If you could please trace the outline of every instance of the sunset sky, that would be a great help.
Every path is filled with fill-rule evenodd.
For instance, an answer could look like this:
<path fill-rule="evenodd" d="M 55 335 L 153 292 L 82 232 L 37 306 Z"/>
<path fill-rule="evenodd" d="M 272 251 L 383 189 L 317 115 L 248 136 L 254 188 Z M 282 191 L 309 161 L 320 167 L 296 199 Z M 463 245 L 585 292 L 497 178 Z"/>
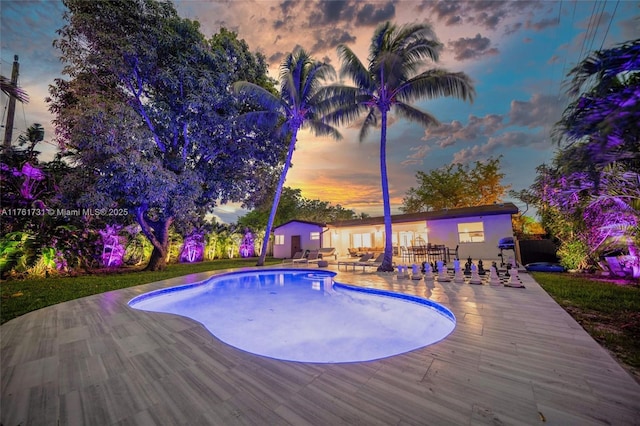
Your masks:
<path fill-rule="evenodd" d="M 590 52 L 640 37 L 640 1 L 493 1 L 445 2 L 403 0 L 389 1 L 245 0 L 205 1 L 183 0 L 174 2 L 180 15 L 200 22 L 202 32 L 208 37 L 223 27 L 234 31 L 249 44 L 250 49 L 264 53 L 275 78 L 280 60 L 297 46 L 303 47 L 317 59 L 328 62 L 339 70 L 336 48 L 341 42 L 350 46 L 364 63 L 375 26 L 387 20 L 397 23 L 429 23 L 444 46 L 439 63 L 430 65 L 467 73 L 472 78 L 477 94 L 473 105 L 452 98 L 418 102 L 417 106 L 432 113 L 440 122 L 439 126 L 426 129 L 409 122 L 392 118 L 388 130 L 388 166 L 392 208 L 396 213 L 408 189 L 416 184 L 415 172 L 431 170 L 454 162 L 471 163 L 502 155 L 501 166 L 506 176 L 502 183 L 518 190 L 529 188 L 535 177 L 535 167 L 552 159 L 554 149 L 549 132 L 568 103 L 561 85 L 567 72 Z M 326 201 L 375 216 L 382 215 L 379 169 L 379 131 L 372 131 L 362 143 L 358 141 L 358 125 L 341 129 L 344 138 L 339 141 L 318 138 L 306 132 L 300 134 L 286 186 L 302 189 L 303 197 Z M 13 140 L 36 121 L 45 127 L 47 144 L 41 147 L 46 160 L 55 152 L 53 127 L 44 99 L 54 78 L 61 76 L 62 65 L 52 44 L 63 21 L 64 5 L 59 1 L 2 0 L 0 4 L 1 18 L 1 74 L 10 78 L 14 54 L 20 57 L 20 84 L 30 94 L 30 104 L 17 106 Z M 216 214 L 223 222 L 233 222 L 242 211 L 235 204 L 216 208 Z M 4 134 L 7 99 L 2 95 L 2 121 Z M 527 207 L 515 199 L 515 203 L 523 210 Z"/>

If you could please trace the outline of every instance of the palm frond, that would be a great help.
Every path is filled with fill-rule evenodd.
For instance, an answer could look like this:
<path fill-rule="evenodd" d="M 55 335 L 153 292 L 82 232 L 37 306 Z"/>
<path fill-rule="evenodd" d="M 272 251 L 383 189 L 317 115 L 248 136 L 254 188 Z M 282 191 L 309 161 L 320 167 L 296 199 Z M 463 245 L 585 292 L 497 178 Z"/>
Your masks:
<path fill-rule="evenodd" d="M 438 62 L 439 58 L 439 53 L 443 46 L 440 42 L 434 39 L 420 39 L 422 40 L 417 40 L 407 45 L 403 50 L 403 55 L 406 64 L 405 67 L 414 71 L 418 69 L 418 67 L 422 65 L 424 60 L 428 59 L 434 62 Z"/>
<path fill-rule="evenodd" d="M 369 62 L 373 62 L 379 56 L 380 52 L 384 50 L 388 47 L 389 43 L 388 41 L 390 36 L 395 30 L 396 27 L 389 21 L 379 25 L 376 29 L 373 36 L 369 51 Z"/>
<path fill-rule="evenodd" d="M 335 75 L 335 71 L 331 65 L 319 62 L 315 62 L 310 65 L 308 71 L 305 76 L 304 86 L 302 88 L 302 98 L 305 103 L 312 105 L 317 102 L 318 102 L 319 98 L 317 94 L 322 88 L 324 83 L 330 76 Z"/>
<path fill-rule="evenodd" d="M 338 125 L 346 125 L 358 118 L 364 112 L 369 108 L 365 103 L 370 97 L 362 95 L 358 89 L 352 87 L 342 86 L 331 86 L 330 89 L 331 96 L 327 96 L 319 106 L 318 115 L 322 117 L 326 122 Z"/>
<path fill-rule="evenodd" d="M 602 81 L 610 80 L 620 74 L 637 68 L 640 55 L 640 39 L 629 42 L 623 43 L 613 48 L 594 52 L 582 61 L 567 74 L 572 77 L 567 91 L 569 95 L 574 96 L 581 92 L 584 85 L 593 78 Z"/>
<path fill-rule="evenodd" d="M 418 123 L 426 127 L 432 125 L 437 125 L 439 122 L 433 115 L 404 103 L 396 102 L 393 107 L 396 113 L 401 117 Z"/>
<path fill-rule="evenodd" d="M 243 121 L 250 126 L 267 127 L 276 127 L 282 119 L 282 115 L 275 111 L 266 111 L 257 111 L 247 112 L 239 116 L 238 119 Z"/>
<path fill-rule="evenodd" d="M 411 102 L 423 98 L 432 99 L 443 96 L 452 96 L 464 100 L 469 100 L 472 102 L 475 95 L 475 91 L 469 77 L 463 73 L 453 73 L 440 69 L 431 69 L 420 74 L 408 80 L 397 89 L 395 95 L 398 100 L 404 102 Z"/>
<path fill-rule="evenodd" d="M 240 81 L 233 84 L 232 89 L 235 94 L 242 96 L 246 96 L 256 101 L 260 106 L 266 110 L 275 110 L 282 107 L 282 101 L 276 96 L 267 90 L 260 86 L 246 81 Z"/>
<path fill-rule="evenodd" d="M 365 139 L 369 132 L 372 127 L 376 127 L 378 122 L 378 118 L 379 112 L 376 108 L 369 108 L 369 112 L 365 118 L 360 130 L 359 137 L 359 141 L 361 142 Z"/>
<path fill-rule="evenodd" d="M 364 90 L 369 90 L 373 91 L 375 88 L 375 84 L 369 71 L 351 49 L 344 45 L 339 45 L 337 49 L 339 58 L 340 58 L 342 65 L 340 73 L 340 77 L 347 77 L 351 79 L 356 86 Z"/>
<path fill-rule="evenodd" d="M 300 94 L 297 87 L 296 80 L 293 73 L 289 73 L 280 75 L 281 83 L 281 91 L 280 95 L 284 104 L 286 104 L 288 112 L 291 112 L 295 107 L 300 105 Z"/>
<path fill-rule="evenodd" d="M 305 121 L 306 126 L 317 136 L 330 136 L 335 139 L 338 140 L 342 139 L 342 136 L 335 127 L 332 126 L 321 120 L 313 119 L 309 119 Z"/>

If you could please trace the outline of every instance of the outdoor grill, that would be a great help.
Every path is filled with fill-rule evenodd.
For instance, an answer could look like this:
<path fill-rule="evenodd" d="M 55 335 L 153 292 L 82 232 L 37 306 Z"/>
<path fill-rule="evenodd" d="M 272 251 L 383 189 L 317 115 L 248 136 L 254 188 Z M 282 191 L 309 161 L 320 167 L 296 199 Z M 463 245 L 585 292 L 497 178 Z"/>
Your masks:
<path fill-rule="evenodd" d="M 513 250 L 515 256 L 515 242 L 513 238 L 514 237 L 504 237 L 506 238 L 501 238 L 498 243 L 498 247 L 500 251 L 499 256 L 501 259 L 501 266 L 505 266 L 505 264 L 503 254 L 503 250 Z"/>
<path fill-rule="evenodd" d="M 513 237 L 506 237 L 499 240 L 498 247 L 501 250 L 513 250 L 515 246 L 515 243 Z"/>

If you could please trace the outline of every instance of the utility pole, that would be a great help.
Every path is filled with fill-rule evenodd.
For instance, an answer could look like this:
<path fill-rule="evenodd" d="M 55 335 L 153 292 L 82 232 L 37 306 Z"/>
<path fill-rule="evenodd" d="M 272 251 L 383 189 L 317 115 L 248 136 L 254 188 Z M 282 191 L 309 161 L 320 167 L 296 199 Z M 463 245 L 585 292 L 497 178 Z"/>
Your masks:
<path fill-rule="evenodd" d="M 5 126 L 4 146 L 5 152 L 8 152 L 9 149 L 10 151 L 11 145 L 13 128 L 15 111 L 16 100 L 14 96 L 9 96 L 9 101 L 7 113 L 7 118 Z M 14 55 L 14 60 L 12 70 L 11 80 L 11 84 L 17 87 L 17 83 L 18 79 L 19 71 L 18 55 Z"/>

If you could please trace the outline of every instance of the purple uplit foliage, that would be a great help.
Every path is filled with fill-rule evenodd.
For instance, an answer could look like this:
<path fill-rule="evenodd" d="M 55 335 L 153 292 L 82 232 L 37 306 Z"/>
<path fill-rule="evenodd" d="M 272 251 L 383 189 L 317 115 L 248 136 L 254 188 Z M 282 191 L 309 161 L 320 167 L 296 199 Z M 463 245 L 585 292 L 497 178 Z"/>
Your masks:
<path fill-rule="evenodd" d="M 205 247 L 204 234 L 201 232 L 196 232 L 184 238 L 184 242 L 180 252 L 180 262 L 187 263 L 201 262 L 204 258 L 204 251 Z"/>
<path fill-rule="evenodd" d="M 254 244 L 254 239 L 253 235 L 250 230 L 246 229 L 244 236 L 240 245 L 240 256 L 244 258 L 253 257 L 255 253 Z"/>
<path fill-rule="evenodd" d="M 118 233 L 122 227 L 119 225 L 107 225 L 104 230 L 98 230 L 102 238 L 103 249 L 101 257 L 102 265 L 108 267 L 118 267 L 122 265 L 125 252 L 125 248 L 122 244 L 123 240 L 118 234 Z"/>
<path fill-rule="evenodd" d="M 24 180 L 20 189 L 20 193 L 24 199 L 28 200 L 32 200 L 35 198 L 34 191 L 38 184 L 45 179 L 45 174 L 39 169 L 30 165 L 27 161 L 22 168 L 21 173 L 24 177 Z"/>
<path fill-rule="evenodd" d="M 628 232 L 628 229 L 638 226 L 638 220 L 637 213 L 630 208 L 627 203 L 619 197 L 608 197 L 604 198 L 600 198 L 588 205 L 584 212 L 584 221 L 591 226 L 586 237 L 587 243 L 592 251 L 598 250 L 602 251 L 626 248 L 633 243 Z"/>
<path fill-rule="evenodd" d="M 60 251 L 56 251 L 56 253 L 54 261 L 56 266 L 56 270 L 61 273 L 66 272 L 69 270 L 68 265 L 68 263 L 64 256 L 64 253 Z"/>

